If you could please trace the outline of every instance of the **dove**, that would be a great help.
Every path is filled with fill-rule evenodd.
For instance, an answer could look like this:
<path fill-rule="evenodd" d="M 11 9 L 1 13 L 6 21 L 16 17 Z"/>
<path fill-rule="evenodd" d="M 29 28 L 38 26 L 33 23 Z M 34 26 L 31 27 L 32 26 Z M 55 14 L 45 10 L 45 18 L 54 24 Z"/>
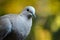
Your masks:
<path fill-rule="evenodd" d="M 25 10 L 21 10 L 23 11 L 19 14 L 7 14 L 3 16 L 0 17 L 0 40 L 22 40 L 26 38 L 29 34 L 32 26 L 32 18 L 35 17 L 36 17 L 35 12 L 35 8 L 31 6 L 28 6 L 23 9 Z"/>

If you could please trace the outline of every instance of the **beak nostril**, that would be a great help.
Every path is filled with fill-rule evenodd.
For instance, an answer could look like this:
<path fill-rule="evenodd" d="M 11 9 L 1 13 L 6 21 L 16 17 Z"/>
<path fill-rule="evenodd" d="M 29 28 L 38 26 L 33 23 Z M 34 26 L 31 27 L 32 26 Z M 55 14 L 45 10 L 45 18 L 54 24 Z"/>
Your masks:
<path fill-rule="evenodd" d="M 33 12 L 29 11 L 29 12 L 33 14 Z"/>

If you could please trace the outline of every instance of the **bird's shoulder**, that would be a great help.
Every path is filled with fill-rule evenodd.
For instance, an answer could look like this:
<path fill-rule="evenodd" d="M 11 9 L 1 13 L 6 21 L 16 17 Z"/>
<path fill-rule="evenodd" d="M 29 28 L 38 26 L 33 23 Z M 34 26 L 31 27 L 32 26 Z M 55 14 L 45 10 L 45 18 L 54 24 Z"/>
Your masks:
<path fill-rule="evenodd" d="M 17 15 L 15 14 L 6 14 L 8 15 L 4 15 L 0 17 L 0 20 L 7 19 L 9 19 L 9 21 L 12 17 L 12 19 L 17 17 Z"/>

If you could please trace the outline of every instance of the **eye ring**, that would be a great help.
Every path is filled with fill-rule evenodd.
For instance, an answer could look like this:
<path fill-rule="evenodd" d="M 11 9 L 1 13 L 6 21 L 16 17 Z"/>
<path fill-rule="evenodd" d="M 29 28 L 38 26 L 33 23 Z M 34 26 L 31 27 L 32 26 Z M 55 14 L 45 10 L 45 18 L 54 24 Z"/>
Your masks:
<path fill-rule="evenodd" d="M 29 9 L 26 10 L 29 11 Z"/>

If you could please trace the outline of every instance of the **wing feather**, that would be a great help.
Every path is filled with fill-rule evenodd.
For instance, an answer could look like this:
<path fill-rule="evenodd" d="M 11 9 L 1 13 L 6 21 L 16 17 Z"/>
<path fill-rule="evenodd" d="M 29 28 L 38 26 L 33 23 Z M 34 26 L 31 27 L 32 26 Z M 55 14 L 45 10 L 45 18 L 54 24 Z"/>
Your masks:
<path fill-rule="evenodd" d="M 0 18 L 0 40 L 1 40 L 7 36 L 9 32 L 10 34 L 11 31 L 11 26 L 12 28 L 10 20 L 7 18 Z"/>

